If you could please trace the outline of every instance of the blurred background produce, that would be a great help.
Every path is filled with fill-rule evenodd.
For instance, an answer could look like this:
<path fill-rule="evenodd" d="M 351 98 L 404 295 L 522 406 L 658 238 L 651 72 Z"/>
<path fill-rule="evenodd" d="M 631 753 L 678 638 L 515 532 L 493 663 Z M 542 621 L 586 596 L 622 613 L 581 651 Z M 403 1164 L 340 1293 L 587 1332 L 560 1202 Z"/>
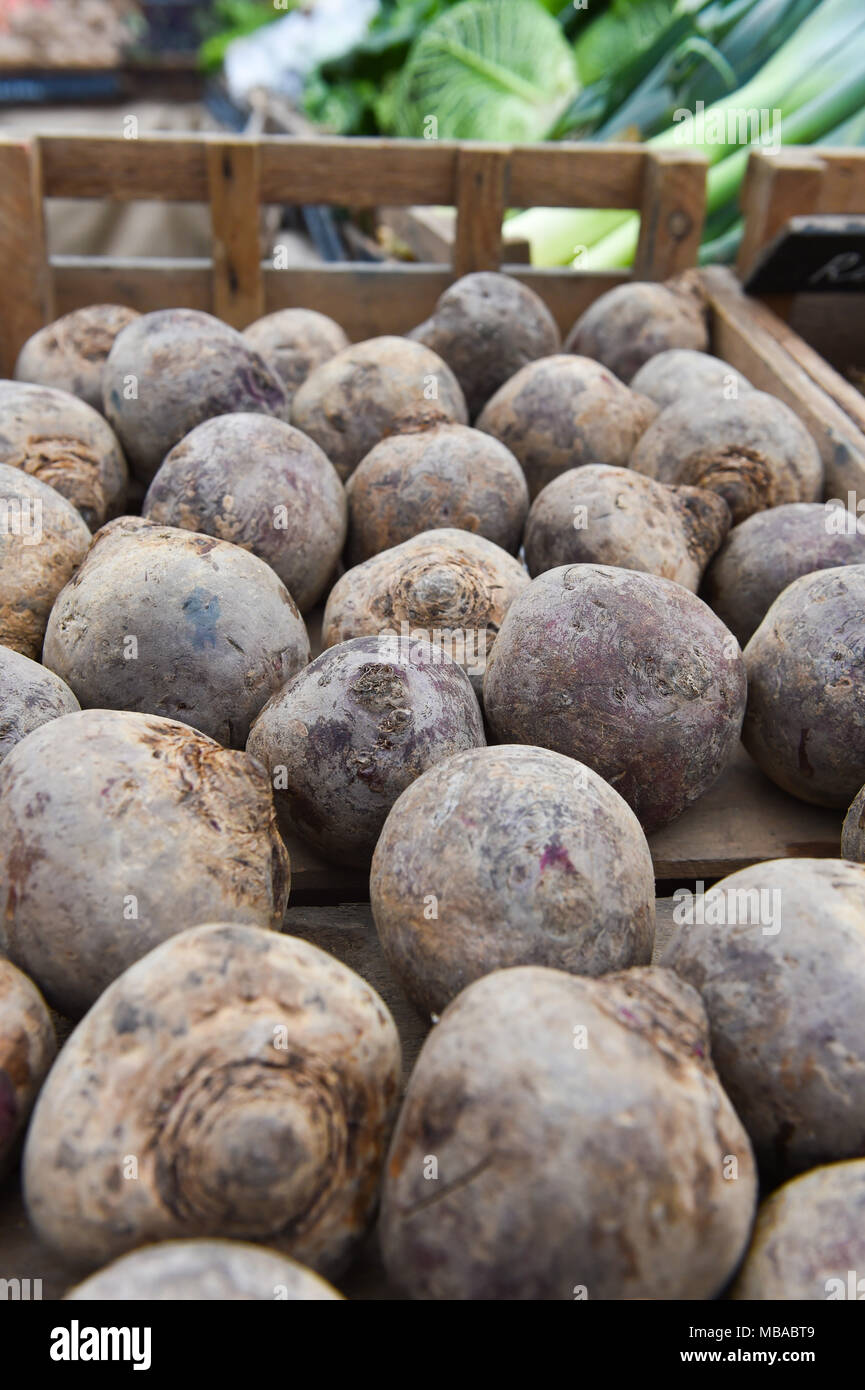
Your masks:
<path fill-rule="evenodd" d="M 711 164 L 701 262 L 733 261 L 741 238 L 739 195 L 751 144 L 773 149 L 782 144 L 861 145 L 865 139 L 865 7 L 860 0 L 301 0 L 299 0 L 0 0 L 0 102 L 23 89 L 3 76 L 11 68 L 77 68 L 80 92 L 108 100 L 107 69 L 159 72 L 162 92 L 167 74 L 194 76 L 205 119 L 188 112 L 190 125 L 262 129 L 302 133 L 515 142 L 558 140 L 645 142 L 657 148 L 691 147 L 704 153 Z M 541 266 L 572 265 L 593 271 L 631 266 L 639 232 L 638 214 L 606 209 L 512 209 L 505 230 L 515 255 Z M 422 255 L 415 239 L 403 244 L 401 219 L 357 217 L 340 221 L 323 211 L 306 209 L 295 226 L 325 259 L 381 254 Z M 453 211 L 436 209 L 427 224 L 447 244 Z M 102 68 L 101 86 L 84 69 Z M 155 128 L 179 128 L 177 119 L 167 119 Z"/>

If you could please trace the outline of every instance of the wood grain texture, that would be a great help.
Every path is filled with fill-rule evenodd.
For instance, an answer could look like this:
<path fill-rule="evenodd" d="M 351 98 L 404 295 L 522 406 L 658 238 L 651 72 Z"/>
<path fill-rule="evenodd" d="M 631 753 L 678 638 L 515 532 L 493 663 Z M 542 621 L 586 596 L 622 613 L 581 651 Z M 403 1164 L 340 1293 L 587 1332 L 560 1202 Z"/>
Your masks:
<path fill-rule="evenodd" d="M 213 242 L 212 289 L 213 313 L 239 330 L 263 314 L 264 298 L 258 216 L 260 197 L 259 181 L 260 147 L 257 142 L 239 139 L 207 143 L 208 180 Z"/>
<path fill-rule="evenodd" d="M 640 209 L 646 153 L 639 145 L 612 142 L 601 145 L 595 143 L 562 142 L 512 147 L 510 159 L 510 199 L 513 207 L 541 206 Z"/>
<path fill-rule="evenodd" d="M 633 272 L 637 279 L 661 281 L 682 270 L 695 265 L 703 230 L 705 211 L 707 160 L 698 151 L 684 149 L 647 151 L 641 202 L 640 231 Z"/>
<path fill-rule="evenodd" d="M 429 316 L 442 292 L 455 280 L 451 267 L 434 265 L 346 263 L 282 269 L 262 267 L 265 313 L 288 307 L 314 308 L 338 321 L 354 342 L 383 334 L 403 334 Z M 187 307 L 213 312 L 211 262 L 204 260 L 174 260 L 85 258 L 68 256 L 52 258 L 51 275 L 57 315 L 97 302 L 124 302 L 147 312 L 160 308 Z M 545 301 L 565 334 L 596 297 L 628 279 L 627 273 L 586 274 L 570 271 L 506 265 L 502 269 L 533 289 Z"/>
<path fill-rule="evenodd" d="M 0 376 L 11 376 L 18 352 L 27 338 L 53 317 L 50 276 L 47 263 L 43 211 L 40 193 L 41 180 L 38 148 L 23 142 L 0 139 L 0 288 Z"/>
<path fill-rule="evenodd" d="M 502 226 L 507 205 L 509 175 L 508 148 L 467 143 L 460 148 L 457 165 L 456 194 L 457 219 L 453 255 L 454 276 L 460 277 L 473 272 L 497 270 L 502 261 Z"/>
<path fill-rule="evenodd" d="M 745 227 L 737 261 L 737 272 L 742 280 L 747 279 L 761 250 L 778 234 L 790 217 L 820 211 L 827 167 L 820 153 L 805 147 L 787 147 L 774 156 L 754 149 L 750 155 L 740 198 Z"/>

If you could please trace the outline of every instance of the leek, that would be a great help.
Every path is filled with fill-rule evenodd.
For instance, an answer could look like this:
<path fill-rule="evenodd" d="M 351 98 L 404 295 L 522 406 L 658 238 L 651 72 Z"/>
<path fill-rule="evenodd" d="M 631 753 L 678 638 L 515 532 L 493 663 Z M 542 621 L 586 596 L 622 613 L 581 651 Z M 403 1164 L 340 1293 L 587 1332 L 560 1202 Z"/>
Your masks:
<path fill-rule="evenodd" d="M 853 67 L 852 82 L 857 78 L 856 64 L 861 68 L 862 43 L 865 38 L 865 20 L 861 0 L 823 0 L 759 72 L 736 91 L 646 142 L 652 148 L 673 148 L 687 141 L 702 151 L 713 165 L 738 155 L 742 167 L 747 160 L 748 146 L 738 144 L 738 120 L 750 111 L 780 113 L 785 139 L 793 143 L 815 137 L 789 133 L 798 105 L 811 89 L 818 70 L 825 90 L 827 65 Z M 530 242 L 533 264 L 551 266 L 575 261 L 594 267 L 628 264 L 638 237 L 638 214 L 611 210 L 535 209 L 520 213 L 508 222 L 508 234 Z M 716 177 L 715 187 L 728 187 L 738 166 L 731 166 Z M 840 89 L 811 98 L 817 103 L 840 97 Z M 845 113 L 850 116 L 856 108 L 849 105 Z M 710 169 L 710 191 L 714 185 Z M 812 105 L 806 101 L 803 112 Z"/>

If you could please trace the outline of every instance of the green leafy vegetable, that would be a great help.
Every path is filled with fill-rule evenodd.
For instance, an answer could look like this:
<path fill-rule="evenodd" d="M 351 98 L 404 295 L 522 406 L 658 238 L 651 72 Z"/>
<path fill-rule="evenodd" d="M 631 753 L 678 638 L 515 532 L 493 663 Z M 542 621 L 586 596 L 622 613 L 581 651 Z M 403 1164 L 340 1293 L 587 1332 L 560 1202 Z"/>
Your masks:
<path fill-rule="evenodd" d="M 574 97 L 579 85 L 574 55 L 556 20 L 535 0 L 465 0 L 425 29 L 412 49 L 397 89 L 395 107 L 397 133 L 409 137 L 422 137 L 429 128 L 430 117 L 435 118 L 437 134 L 441 138 L 480 139 L 521 142 L 541 139 L 562 109 Z"/>

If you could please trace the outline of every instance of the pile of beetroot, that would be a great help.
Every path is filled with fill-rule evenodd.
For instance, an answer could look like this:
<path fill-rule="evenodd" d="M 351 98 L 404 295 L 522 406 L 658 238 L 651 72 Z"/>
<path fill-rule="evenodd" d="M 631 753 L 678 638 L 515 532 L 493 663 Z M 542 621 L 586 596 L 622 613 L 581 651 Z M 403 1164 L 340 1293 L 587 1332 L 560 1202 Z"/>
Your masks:
<path fill-rule="evenodd" d="M 22 348 L 14 380 L 0 382 L 0 1161 L 9 1175 L 21 1159 L 27 1210 L 37 1234 L 83 1275 L 71 1299 L 330 1299 L 374 1220 L 391 1283 L 416 1299 L 823 1299 L 865 1258 L 865 537 L 832 491 L 833 475 L 797 414 L 712 354 L 699 277 L 621 286 L 592 303 L 565 340 L 539 297 L 503 274 L 460 279 L 411 334 L 352 344 L 334 321 L 302 308 L 270 314 L 241 333 L 196 310 L 82 309 L 41 330 Z M 654 869 L 646 836 L 711 795 L 740 745 L 786 794 L 846 813 L 838 859 L 756 863 L 709 889 L 698 915 L 656 950 Z M 329 953 L 281 931 L 292 871 L 283 835 L 300 836 L 328 860 L 369 870 L 372 912 L 389 969 L 433 1028 L 405 1085 L 395 1021 L 374 988 Z M 78 1025 L 58 1054 L 47 1004 Z"/>

